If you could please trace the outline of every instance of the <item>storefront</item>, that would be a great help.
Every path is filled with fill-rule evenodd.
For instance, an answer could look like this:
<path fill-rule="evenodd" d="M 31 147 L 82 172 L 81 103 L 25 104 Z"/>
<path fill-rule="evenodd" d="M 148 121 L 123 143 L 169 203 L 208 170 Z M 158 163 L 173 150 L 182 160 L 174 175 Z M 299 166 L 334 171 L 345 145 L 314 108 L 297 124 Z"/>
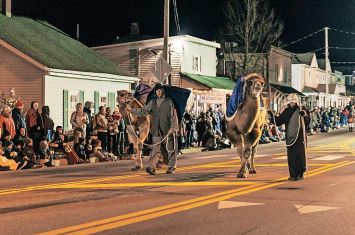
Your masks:
<path fill-rule="evenodd" d="M 210 108 L 219 107 L 222 112 L 225 113 L 226 109 L 227 96 L 231 95 L 233 89 L 235 84 L 233 81 L 228 78 L 222 77 L 215 77 L 199 75 L 193 74 L 181 73 L 182 79 L 182 87 L 189 89 L 192 91 L 189 99 L 186 105 L 197 115 L 202 112 L 206 112 Z"/>
<path fill-rule="evenodd" d="M 210 108 L 212 108 L 219 107 L 222 112 L 225 113 L 226 109 L 226 93 L 225 93 L 218 91 L 213 90 L 209 91 L 205 91 L 193 90 L 190 97 L 192 98 L 188 100 L 188 105 L 194 113 L 198 114 L 206 111 Z"/>

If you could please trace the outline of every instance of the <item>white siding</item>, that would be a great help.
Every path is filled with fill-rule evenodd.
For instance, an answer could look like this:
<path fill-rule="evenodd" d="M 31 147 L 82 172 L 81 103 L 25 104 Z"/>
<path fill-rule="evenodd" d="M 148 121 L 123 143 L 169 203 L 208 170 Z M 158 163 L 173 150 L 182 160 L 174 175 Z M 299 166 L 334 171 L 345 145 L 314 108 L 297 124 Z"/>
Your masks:
<path fill-rule="evenodd" d="M 291 83 L 292 87 L 301 92 L 304 88 L 305 84 L 304 85 L 305 78 L 304 76 L 305 70 L 304 66 L 296 65 L 292 65 L 292 81 Z"/>
<path fill-rule="evenodd" d="M 211 46 L 200 44 L 198 43 L 185 40 L 184 43 L 183 48 L 182 59 L 181 72 L 191 73 L 195 73 L 208 76 L 216 76 L 217 68 L 216 69 L 217 63 L 216 48 Z M 193 57 L 196 56 L 200 56 L 201 58 L 201 71 L 197 71 L 193 70 Z"/>
<path fill-rule="evenodd" d="M 70 98 L 70 94 L 77 92 L 81 90 L 84 91 L 84 101 L 89 101 L 94 102 L 94 92 L 97 91 L 101 94 L 106 94 L 109 92 L 113 92 L 117 95 L 117 90 L 121 90 L 123 89 L 130 90 L 130 83 L 117 82 L 111 81 L 87 80 L 83 79 L 71 78 L 67 78 L 55 76 L 47 75 L 45 78 L 45 105 L 50 106 L 51 116 L 56 126 L 57 125 L 63 125 L 63 90 L 69 90 L 69 100 Z"/>

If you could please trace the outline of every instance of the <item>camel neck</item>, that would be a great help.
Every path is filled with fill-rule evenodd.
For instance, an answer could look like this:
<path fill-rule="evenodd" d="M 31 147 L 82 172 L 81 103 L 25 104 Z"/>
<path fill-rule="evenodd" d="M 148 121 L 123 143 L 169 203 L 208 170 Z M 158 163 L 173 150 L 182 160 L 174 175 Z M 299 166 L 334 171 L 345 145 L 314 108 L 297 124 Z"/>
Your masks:
<path fill-rule="evenodd" d="M 250 113 L 250 114 L 254 114 L 258 112 L 259 112 L 260 106 L 260 96 L 259 96 L 255 98 L 251 98 L 251 97 L 245 99 L 243 103 L 243 107 L 248 110 L 246 111 Z"/>

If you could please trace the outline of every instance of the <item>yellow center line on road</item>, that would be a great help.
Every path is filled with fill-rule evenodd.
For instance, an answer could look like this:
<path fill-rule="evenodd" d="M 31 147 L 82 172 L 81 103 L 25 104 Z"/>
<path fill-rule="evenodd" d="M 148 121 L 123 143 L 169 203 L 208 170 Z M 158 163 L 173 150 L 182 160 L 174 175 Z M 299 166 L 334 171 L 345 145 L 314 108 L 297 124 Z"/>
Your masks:
<path fill-rule="evenodd" d="M 257 183 L 254 185 L 246 186 L 241 188 L 229 190 L 201 197 L 180 202 L 158 207 L 135 212 L 127 214 L 104 219 L 73 226 L 42 233 L 39 235 L 76 234 L 91 234 L 119 228 L 120 227 L 160 217 L 188 210 L 210 204 L 242 195 L 270 188 L 287 183 L 287 177 L 283 177 L 272 181 L 268 183 Z M 349 161 L 344 161 L 339 163 L 330 165 L 330 164 L 313 170 L 309 172 L 309 177 L 319 174 L 354 163 Z"/>
<path fill-rule="evenodd" d="M 150 182 L 128 183 L 115 183 L 111 184 L 107 183 L 101 184 L 91 184 L 73 185 L 54 186 L 53 189 L 89 189 L 95 188 L 99 189 L 104 188 L 104 189 L 109 188 L 109 189 L 113 188 L 136 187 L 146 187 L 169 186 L 183 187 L 190 186 L 239 186 L 252 185 L 257 183 L 259 182 L 243 181 L 229 181 L 231 182 L 225 181 L 201 181 L 203 182 L 197 181 L 199 182 Z"/>
<path fill-rule="evenodd" d="M 267 163 L 263 164 L 255 164 L 255 167 L 286 167 L 289 165 L 286 163 Z M 221 165 L 217 166 L 213 166 L 212 168 L 236 168 L 240 167 L 240 165 Z M 331 164 L 319 163 L 315 164 L 311 163 L 307 165 L 310 166 L 316 166 L 333 165 Z M 203 166 L 200 168 L 211 168 L 210 166 Z"/>
<path fill-rule="evenodd" d="M 257 183 L 252 181 L 239 181 L 235 182 L 227 181 L 228 182 L 222 181 L 196 181 L 198 182 L 190 181 L 186 181 L 184 182 L 144 182 L 122 183 L 115 183 L 93 184 L 81 184 L 59 185 L 46 188 L 49 189 L 95 189 L 93 188 L 100 189 L 122 188 L 129 187 L 147 187 L 168 186 L 176 186 L 180 187 L 191 186 L 236 186 L 251 185 Z M 334 164 L 308 164 L 314 166 L 324 166 L 324 167 L 313 169 L 313 173 L 314 172 L 328 168 L 334 166 Z M 274 165 L 281 166 L 287 166 L 287 164 L 259 164 L 267 166 L 271 165 L 274 166 Z M 257 181 L 260 182 L 269 182 L 269 179 L 264 181 Z M 219 166 L 222 167 L 232 167 L 230 166 Z"/>
<path fill-rule="evenodd" d="M 20 188 L 14 188 L 10 189 L 0 190 L 0 196 L 3 195 L 18 193 L 22 192 L 26 192 L 38 190 L 43 190 L 58 186 L 72 185 L 85 184 L 103 182 L 107 181 L 124 179 L 137 177 L 146 175 L 146 173 L 140 173 L 138 174 L 130 175 L 116 176 L 91 179 L 76 181 L 67 182 L 51 184 L 43 185 L 31 186 Z M 183 167 L 179 168 L 179 171 L 183 171 L 202 168 L 206 166 L 210 166 L 211 167 L 226 164 L 234 164 L 240 161 L 238 160 L 230 160 L 232 161 L 227 161 L 212 163 L 198 165 Z M 164 171 L 158 171 L 158 173 L 162 172 Z"/>
<path fill-rule="evenodd" d="M 37 185 L 19 188 L 12 188 L 8 189 L 0 190 L 0 196 L 3 195 L 25 192 L 37 190 L 43 190 L 55 186 L 85 184 L 103 182 L 107 181 L 124 179 L 137 177 L 147 175 L 144 173 L 139 173 L 132 175 L 126 175 L 107 177 L 93 179 L 89 179 L 76 181 L 57 183 L 53 184 L 41 185 Z M 188 170 L 201 168 L 202 169 L 208 167 L 214 167 L 219 168 L 216 166 L 238 163 L 239 159 L 237 160 L 233 160 L 221 162 L 211 163 L 192 166 L 183 167 L 179 168 L 179 171 L 184 171 Z M 336 143 L 331 144 L 326 146 L 339 146 L 339 143 L 343 146 L 352 150 L 351 152 L 354 156 L 355 152 L 350 144 L 355 142 L 355 138 L 350 138 L 349 140 Z M 277 153 L 275 154 L 270 154 L 270 156 L 283 155 L 287 153 Z M 158 171 L 161 172 L 163 171 Z"/>

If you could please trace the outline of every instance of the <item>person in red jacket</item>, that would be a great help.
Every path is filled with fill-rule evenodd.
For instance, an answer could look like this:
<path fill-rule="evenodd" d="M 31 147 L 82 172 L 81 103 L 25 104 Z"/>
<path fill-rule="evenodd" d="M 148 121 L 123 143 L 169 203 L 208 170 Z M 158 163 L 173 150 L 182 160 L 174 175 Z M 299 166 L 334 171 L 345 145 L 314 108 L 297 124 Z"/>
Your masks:
<path fill-rule="evenodd" d="M 6 105 L 5 105 L 2 112 L 1 111 L 0 120 L 0 128 L 2 129 L 1 134 L 2 134 L 5 129 L 10 133 L 11 137 L 12 140 L 16 134 L 16 131 L 14 122 L 11 115 L 11 110 L 10 106 Z"/>

